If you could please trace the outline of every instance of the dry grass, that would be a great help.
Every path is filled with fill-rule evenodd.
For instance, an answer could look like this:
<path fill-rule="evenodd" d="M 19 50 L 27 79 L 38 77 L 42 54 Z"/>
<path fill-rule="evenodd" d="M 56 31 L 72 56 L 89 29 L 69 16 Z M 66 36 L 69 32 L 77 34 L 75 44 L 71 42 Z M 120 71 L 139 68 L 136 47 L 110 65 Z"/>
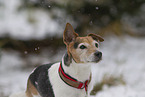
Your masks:
<path fill-rule="evenodd" d="M 118 77 L 112 77 L 114 76 L 108 77 L 104 76 L 103 80 L 99 83 L 96 84 L 91 92 L 91 95 L 96 95 L 97 92 L 103 89 L 103 86 L 106 85 L 109 87 L 113 86 L 120 85 L 120 84 L 125 85 L 125 81 L 124 81 L 122 76 Z"/>

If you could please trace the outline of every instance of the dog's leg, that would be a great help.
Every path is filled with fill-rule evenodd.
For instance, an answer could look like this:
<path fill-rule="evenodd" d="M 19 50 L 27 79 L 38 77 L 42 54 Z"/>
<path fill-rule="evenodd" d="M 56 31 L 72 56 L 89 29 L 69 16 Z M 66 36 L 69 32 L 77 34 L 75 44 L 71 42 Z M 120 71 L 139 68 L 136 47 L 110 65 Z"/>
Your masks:
<path fill-rule="evenodd" d="M 37 90 L 28 78 L 27 88 L 26 93 L 27 97 L 33 97 L 33 95 L 37 95 L 35 96 L 39 95 L 38 91 Z"/>

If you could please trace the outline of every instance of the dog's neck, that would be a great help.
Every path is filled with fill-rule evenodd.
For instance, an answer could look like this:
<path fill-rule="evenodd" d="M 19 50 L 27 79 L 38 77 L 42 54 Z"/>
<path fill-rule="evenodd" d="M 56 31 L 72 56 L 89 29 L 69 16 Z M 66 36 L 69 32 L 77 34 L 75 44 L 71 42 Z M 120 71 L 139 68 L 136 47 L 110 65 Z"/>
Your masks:
<path fill-rule="evenodd" d="M 71 62 L 69 66 L 66 65 L 64 61 L 65 56 L 64 58 L 63 56 L 62 61 L 62 66 L 65 72 L 74 78 L 78 80 L 83 82 L 89 79 L 91 75 L 91 63 L 76 63 L 73 59 L 72 57 Z"/>

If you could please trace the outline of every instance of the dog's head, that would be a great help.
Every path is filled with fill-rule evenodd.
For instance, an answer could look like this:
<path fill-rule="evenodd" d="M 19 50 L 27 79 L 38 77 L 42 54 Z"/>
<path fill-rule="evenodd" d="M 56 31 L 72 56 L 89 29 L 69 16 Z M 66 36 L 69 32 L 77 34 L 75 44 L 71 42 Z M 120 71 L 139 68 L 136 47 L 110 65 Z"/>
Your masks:
<path fill-rule="evenodd" d="M 103 42 L 104 40 L 103 38 L 98 35 L 92 33 L 87 35 L 86 37 L 78 37 L 80 36 L 76 33 L 71 25 L 72 24 L 67 23 L 64 32 L 63 36 L 63 40 L 66 45 L 67 49 L 67 60 L 69 61 L 68 65 L 70 63 L 72 59 L 77 63 L 84 63 L 95 62 L 95 63 L 99 62 L 102 58 L 102 54 L 99 50 L 99 42 Z"/>

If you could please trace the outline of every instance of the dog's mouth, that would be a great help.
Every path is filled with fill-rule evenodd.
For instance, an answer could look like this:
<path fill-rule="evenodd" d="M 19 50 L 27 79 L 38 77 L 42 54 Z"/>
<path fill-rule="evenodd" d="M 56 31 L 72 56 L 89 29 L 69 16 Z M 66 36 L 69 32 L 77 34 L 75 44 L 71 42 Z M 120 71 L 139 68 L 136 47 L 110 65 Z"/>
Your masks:
<path fill-rule="evenodd" d="M 102 60 L 102 56 L 101 58 L 95 58 L 94 62 L 98 63 L 98 62 Z"/>
<path fill-rule="evenodd" d="M 89 63 L 97 63 L 101 61 L 102 60 L 102 56 L 101 58 L 96 57 L 98 58 L 95 58 L 91 61 L 86 61 Z"/>

